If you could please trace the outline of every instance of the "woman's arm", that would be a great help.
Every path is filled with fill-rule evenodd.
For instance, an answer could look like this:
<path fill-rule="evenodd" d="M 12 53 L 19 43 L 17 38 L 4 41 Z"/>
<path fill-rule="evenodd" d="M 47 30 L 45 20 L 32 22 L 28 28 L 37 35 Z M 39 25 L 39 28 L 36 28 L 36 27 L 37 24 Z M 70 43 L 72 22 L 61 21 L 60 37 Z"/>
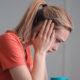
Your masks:
<path fill-rule="evenodd" d="M 45 65 L 45 69 L 44 76 L 44 80 L 48 80 L 48 76 L 46 67 L 46 63 Z M 30 74 L 32 72 L 33 66 L 32 64 L 30 67 Z"/>
<path fill-rule="evenodd" d="M 48 76 L 46 67 L 46 63 L 45 65 L 45 69 L 44 76 L 44 80 L 48 80 Z"/>
<path fill-rule="evenodd" d="M 46 57 L 43 53 L 43 55 L 39 53 L 35 53 L 34 57 L 34 61 L 33 65 L 34 63 L 31 75 L 30 72 L 29 72 L 27 67 L 26 66 L 26 65 L 19 66 L 9 69 L 10 72 L 12 77 L 13 77 L 14 80 L 44 80 L 44 71 L 45 61 L 45 57 Z"/>
<path fill-rule="evenodd" d="M 32 80 L 32 78 L 29 72 L 27 67 L 25 66 L 27 65 L 21 65 L 23 66 L 19 66 L 9 69 L 9 70 L 13 79 L 14 80 Z"/>
<path fill-rule="evenodd" d="M 45 61 L 46 55 L 41 53 L 37 53 L 37 55 L 35 52 L 34 59 L 34 60 L 32 72 L 32 76 L 33 80 L 44 80 L 44 75 L 45 67 L 44 69 L 45 65 Z"/>
<path fill-rule="evenodd" d="M 55 34 L 55 31 L 53 31 L 54 25 L 54 23 L 52 23 L 52 20 L 49 20 L 49 23 L 46 19 L 45 21 L 40 31 L 40 32 L 36 38 L 35 39 L 36 34 L 35 32 L 32 38 L 32 42 L 35 50 L 34 59 L 33 67 L 31 75 L 30 74 L 26 66 L 24 65 L 25 66 L 20 66 L 9 69 L 10 72 L 14 80 L 22 80 L 20 79 L 25 80 L 44 80 L 45 65 L 45 63 L 46 53 L 52 44 L 54 38 L 53 38 Z M 47 33 L 49 33 L 48 35 L 47 37 Z M 47 23 L 47 27 L 46 25 Z M 46 30 L 45 28 L 46 26 Z M 31 77 L 32 75 L 32 79 Z"/>

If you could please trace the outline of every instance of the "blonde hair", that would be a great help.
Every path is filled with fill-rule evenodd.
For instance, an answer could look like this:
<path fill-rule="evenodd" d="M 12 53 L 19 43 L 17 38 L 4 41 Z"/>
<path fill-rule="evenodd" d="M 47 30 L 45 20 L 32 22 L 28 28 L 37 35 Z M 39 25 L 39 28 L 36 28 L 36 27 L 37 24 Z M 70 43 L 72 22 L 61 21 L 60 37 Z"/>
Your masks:
<path fill-rule="evenodd" d="M 52 19 L 53 23 L 54 21 L 55 27 L 54 29 L 59 29 L 60 27 L 59 28 L 60 25 L 64 27 L 70 31 L 71 32 L 73 28 L 71 20 L 68 14 L 65 9 L 62 8 L 57 6 L 47 6 L 40 9 L 39 7 L 42 5 L 46 4 L 47 3 L 43 0 L 34 0 L 31 4 L 26 12 L 22 18 L 19 24 L 15 27 L 13 31 L 14 31 L 19 38 L 22 43 L 24 43 L 28 42 L 31 38 L 33 28 L 36 28 L 34 27 L 40 24 L 40 22 L 46 21 L 44 20 L 49 19 L 47 20 Z"/>

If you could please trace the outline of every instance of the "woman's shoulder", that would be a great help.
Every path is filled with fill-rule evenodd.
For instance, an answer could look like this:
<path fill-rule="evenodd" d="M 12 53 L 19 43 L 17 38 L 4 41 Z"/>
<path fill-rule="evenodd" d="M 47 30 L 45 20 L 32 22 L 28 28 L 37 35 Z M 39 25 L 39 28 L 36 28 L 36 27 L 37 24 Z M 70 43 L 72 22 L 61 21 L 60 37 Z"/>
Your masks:
<path fill-rule="evenodd" d="M 5 45 L 9 45 L 9 44 L 13 46 L 13 45 L 18 46 L 20 46 L 22 49 L 22 45 L 19 39 L 16 34 L 12 31 L 11 30 L 7 30 L 4 34 L 0 35 L 0 44 L 2 44 L 2 46 L 5 42 Z"/>
<path fill-rule="evenodd" d="M 18 38 L 16 34 L 11 30 L 7 30 L 4 34 L 0 35 L 3 37 L 13 38 L 13 37 L 17 39 Z"/>
<path fill-rule="evenodd" d="M 13 31 L 9 30 L 7 30 L 4 34 L 0 35 L 0 40 L 6 40 L 4 41 L 9 40 L 15 40 L 19 42 L 20 42 L 19 38 L 17 36 Z"/>

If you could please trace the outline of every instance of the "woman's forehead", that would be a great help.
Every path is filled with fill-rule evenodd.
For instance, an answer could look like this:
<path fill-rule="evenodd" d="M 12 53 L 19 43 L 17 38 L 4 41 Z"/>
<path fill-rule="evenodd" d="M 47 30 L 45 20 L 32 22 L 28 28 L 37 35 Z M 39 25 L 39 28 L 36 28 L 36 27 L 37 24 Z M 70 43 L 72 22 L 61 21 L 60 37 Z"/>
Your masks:
<path fill-rule="evenodd" d="M 64 41 L 67 39 L 70 33 L 69 30 L 65 29 L 66 28 L 62 28 L 60 29 L 55 31 L 55 36 L 58 37 Z"/>

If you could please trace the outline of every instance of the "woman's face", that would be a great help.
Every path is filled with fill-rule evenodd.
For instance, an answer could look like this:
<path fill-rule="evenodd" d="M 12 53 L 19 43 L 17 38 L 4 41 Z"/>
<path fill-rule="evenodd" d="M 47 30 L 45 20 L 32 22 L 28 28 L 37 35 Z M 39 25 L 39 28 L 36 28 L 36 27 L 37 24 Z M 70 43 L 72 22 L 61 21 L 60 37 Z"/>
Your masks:
<path fill-rule="evenodd" d="M 59 46 L 62 42 L 65 42 L 68 37 L 70 33 L 69 30 L 68 30 L 65 28 L 61 26 L 58 26 L 61 28 L 59 30 L 55 30 L 55 34 L 52 45 L 51 46 L 47 53 L 54 51 L 58 51 L 57 50 Z M 34 29 L 34 31 L 39 31 L 41 27 L 42 24 L 39 25 L 39 26 Z"/>
<path fill-rule="evenodd" d="M 58 51 L 57 50 L 59 46 L 62 42 L 65 42 L 68 37 L 70 33 L 69 30 L 65 29 L 67 28 L 62 27 L 58 30 L 55 30 L 55 35 L 53 43 L 50 49 L 49 50 L 51 53 L 54 49 L 54 51 Z"/>

